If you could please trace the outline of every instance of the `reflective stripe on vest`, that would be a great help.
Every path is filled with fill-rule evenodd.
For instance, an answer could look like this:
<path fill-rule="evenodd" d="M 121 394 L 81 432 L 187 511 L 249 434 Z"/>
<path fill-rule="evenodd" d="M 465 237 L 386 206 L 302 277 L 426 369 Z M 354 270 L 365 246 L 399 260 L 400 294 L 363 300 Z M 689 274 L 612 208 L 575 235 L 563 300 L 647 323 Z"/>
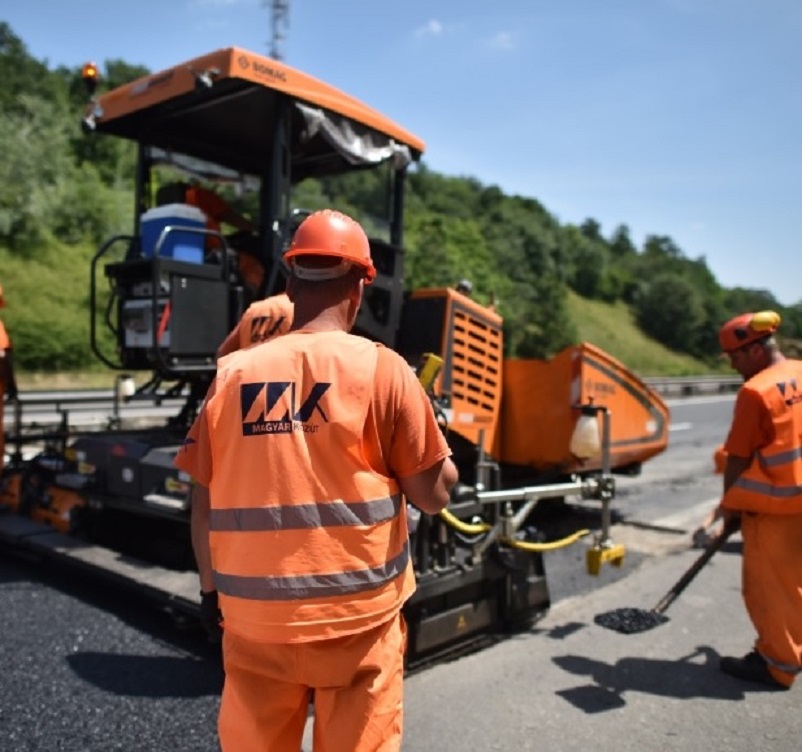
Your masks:
<path fill-rule="evenodd" d="M 359 502 L 311 503 L 299 505 L 266 507 L 257 508 L 210 509 L 210 531 L 220 532 L 243 531 L 261 532 L 283 530 L 347 526 L 374 525 L 390 520 L 398 515 L 401 507 L 401 495 L 398 494 L 371 501 Z"/>
<path fill-rule="evenodd" d="M 764 482 L 742 477 L 739 477 L 732 486 L 748 491 L 765 495 L 773 498 L 786 499 L 798 496 L 802 496 L 802 486 L 779 486 Z"/>
<path fill-rule="evenodd" d="M 381 566 L 362 570 L 302 576 L 264 577 L 249 577 L 214 573 L 215 585 L 220 593 L 249 600 L 269 601 L 274 600 L 293 600 L 341 596 L 375 589 L 402 575 L 409 561 L 409 548 L 407 543 L 397 556 Z"/>
<path fill-rule="evenodd" d="M 772 456 L 766 457 L 759 452 L 757 456 L 759 463 L 764 467 L 772 467 L 784 464 L 788 464 L 798 459 L 802 458 L 802 447 L 799 447 L 786 452 L 782 452 Z"/>

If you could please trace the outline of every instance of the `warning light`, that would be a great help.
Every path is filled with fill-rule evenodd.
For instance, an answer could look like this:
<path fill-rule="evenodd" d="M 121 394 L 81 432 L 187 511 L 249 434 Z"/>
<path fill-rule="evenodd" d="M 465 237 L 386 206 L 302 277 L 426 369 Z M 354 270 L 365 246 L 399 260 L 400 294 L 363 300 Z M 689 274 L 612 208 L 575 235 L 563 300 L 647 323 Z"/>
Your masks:
<path fill-rule="evenodd" d="M 90 96 L 94 95 L 100 75 L 97 65 L 93 62 L 88 62 L 82 67 L 81 76 L 84 82 Z"/>

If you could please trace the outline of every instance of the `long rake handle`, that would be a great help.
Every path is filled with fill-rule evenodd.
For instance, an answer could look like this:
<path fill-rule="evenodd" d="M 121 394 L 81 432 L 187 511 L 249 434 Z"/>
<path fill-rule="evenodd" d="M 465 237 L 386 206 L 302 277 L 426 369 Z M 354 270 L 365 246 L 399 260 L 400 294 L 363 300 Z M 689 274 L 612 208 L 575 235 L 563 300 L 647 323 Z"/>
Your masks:
<path fill-rule="evenodd" d="M 740 526 L 739 518 L 730 518 L 725 525 L 720 535 L 711 541 L 704 551 L 685 573 L 663 597 L 651 611 L 662 614 L 685 589 L 701 570 L 724 544 L 732 534 L 738 530 Z"/>

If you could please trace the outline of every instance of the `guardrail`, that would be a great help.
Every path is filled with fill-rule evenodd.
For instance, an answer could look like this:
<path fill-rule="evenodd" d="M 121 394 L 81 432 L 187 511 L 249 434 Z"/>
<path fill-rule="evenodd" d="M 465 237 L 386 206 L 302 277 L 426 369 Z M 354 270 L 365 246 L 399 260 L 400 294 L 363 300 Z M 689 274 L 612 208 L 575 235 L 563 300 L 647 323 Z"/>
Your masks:
<path fill-rule="evenodd" d="M 22 391 L 19 402 L 0 404 L 0 409 L 5 409 L 6 448 L 21 456 L 23 445 L 44 441 L 65 440 L 73 430 L 121 426 L 124 422 L 129 425 L 153 425 L 155 421 L 163 421 L 176 414 L 184 403 L 185 395 L 138 395 L 133 398 L 122 398 L 112 389 L 98 390 L 60 391 Z M 641 380 L 660 395 L 668 397 L 690 397 L 695 395 L 735 393 L 743 382 L 740 377 L 702 376 L 685 377 L 646 377 Z"/>
<path fill-rule="evenodd" d="M 0 405 L 5 413 L 6 450 L 14 457 L 22 459 L 26 447 L 54 446 L 63 450 L 69 438 L 79 432 L 118 428 L 141 428 L 161 424 L 178 414 L 186 399 L 185 394 L 143 394 L 124 398 L 115 390 L 37 391 L 21 391 L 19 400 Z"/>
<path fill-rule="evenodd" d="M 641 380 L 659 394 L 666 396 L 690 396 L 704 394 L 723 394 L 737 392 L 744 380 L 738 376 L 689 376 L 687 377 L 648 377 Z"/>
<path fill-rule="evenodd" d="M 146 411 L 148 405 L 155 408 L 179 408 L 183 403 L 186 395 L 140 395 L 126 399 L 116 396 L 114 388 L 89 390 L 51 391 L 38 390 L 22 392 L 20 396 L 26 414 L 30 416 L 42 413 L 76 413 L 106 410 L 127 412 L 138 407 L 142 411 Z M 736 392 L 744 382 L 740 376 L 682 376 L 678 377 L 643 377 L 642 381 L 659 394 L 667 396 L 691 396 L 701 394 L 723 394 Z M 9 403 L 6 407 L 7 417 L 12 417 L 14 408 Z"/>

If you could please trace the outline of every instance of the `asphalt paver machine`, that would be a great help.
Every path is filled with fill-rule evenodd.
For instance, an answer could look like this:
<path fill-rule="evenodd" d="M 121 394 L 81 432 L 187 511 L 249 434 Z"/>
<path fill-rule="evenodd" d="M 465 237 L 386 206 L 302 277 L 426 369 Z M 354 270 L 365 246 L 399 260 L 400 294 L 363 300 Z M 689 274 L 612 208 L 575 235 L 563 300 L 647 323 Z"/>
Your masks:
<path fill-rule="evenodd" d="M 586 553 L 589 572 L 598 572 L 602 562 L 621 563 L 625 551 L 609 539 L 610 506 L 615 490 L 613 471 L 636 467 L 667 446 L 668 411 L 662 400 L 621 364 L 587 342 L 567 349 L 548 361 L 512 359 L 504 356 L 502 316 L 455 288 L 406 290 L 404 283 L 404 192 L 407 174 L 424 153 L 424 142 L 394 121 L 336 88 L 284 64 L 241 49 L 229 47 L 99 94 L 93 89 L 82 125 L 88 137 L 131 140 L 138 150 L 132 231 L 107 240 L 98 250 L 89 270 L 92 350 L 113 371 L 122 401 L 180 399 L 182 407 L 161 424 L 137 427 L 116 419 L 101 430 L 75 432 L 62 428 L 42 452 L 10 462 L 2 478 L 0 541 L 116 577 L 162 599 L 175 612 L 196 612 L 199 599 L 189 540 L 189 480 L 171 463 L 214 375 L 216 349 L 251 301 L 283 290 L 286 281 L 281 255 L 306 209 L 295 204 L 308 181 L 338 181 L 343 210 L 356 216 L 368 230 L 377 277 L 366 293 L 355 331 L 398 351 L 420 375 L 454 452 L 461 480 L 446 511 L 434 517 L 410 509 L 410 530 L 418 588 L 407 606 L 410 665 L 461 649 L 491 635 L 531 623 L 550 606 L 543 552 L 575 542 L 592 531 L 582 529 L 560 540 L 546 540 L 533 521 L 536 508 L 549 500 L 576 497 L 598 503 L 600 525 Z M 224 235 L 184 199 L 186 184 L 211 186 L 234 201 L 248 202 L 258 230 Z M 360 204 L 360 172 L 382 172 L 386 195 Z M 97 66 L 86 66 L 85 79 L 94 86 L 98 78 Z"/>

